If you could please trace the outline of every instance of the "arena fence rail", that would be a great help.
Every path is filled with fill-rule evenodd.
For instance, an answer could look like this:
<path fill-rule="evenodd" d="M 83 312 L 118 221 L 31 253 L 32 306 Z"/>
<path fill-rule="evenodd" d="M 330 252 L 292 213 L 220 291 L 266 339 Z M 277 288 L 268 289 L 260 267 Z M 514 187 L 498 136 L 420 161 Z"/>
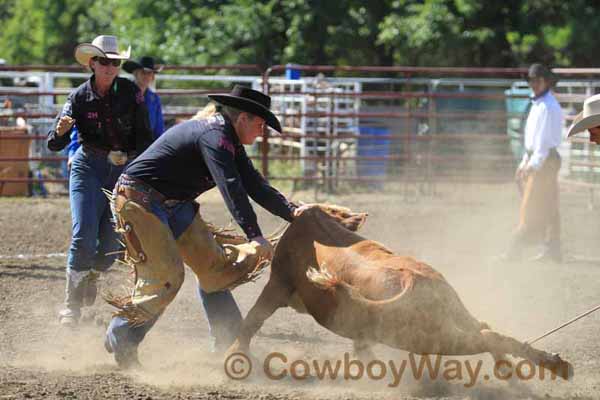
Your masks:
<path fill-rule="evenodd" d="M 165 118 L 170 125 L 191 117 L 207 102 L 206 93 L 227 92 L 234 83 L 250 85 L 272 95 L 274 111 L 282 121 L 283 135 L 266 134 L 251 155 L 269 179 L 292 182 L 296 186 L 314 186 L 327 191 L 364 187 L 370 190 L 417 184 L 422 193 L 434 193 L 437 182 L 508 182 L 522 153 L 522 135 L 529 95 L 525 80 L 527 70 L 522 68 L 453 68 L 350 66 L 319 66 L 287 64 L 271 66 L 265 70 L 256 65 L 166 66 L 157 79 L 158 93 L 163 101 Z M 34 185 L 43 182 L 66 183 L 66 156 L 48 152 L 45 148 L 46 133 L 62 103 L 72 88 L 85 80 L 89 74 L 79 66 L 30 65 L 26 66 L 0 66 L 0 98 L 6 107 L 0 110 L 0 125 L 8 125 L 0 135 L 0 184 L 6 186 L 16 184 Z M 578 188 L 595 189 L 600 168 L 597 150 L 583 138 L 564 142 L 560 150 L 564 160 L 561 175 L 564 182 Z M 556 91 L 569 124 L 579 110 L 584 99 L 598 91 L 600 69 L 554 69 L 560 78 Z M 18 125 L 26 129 L 27 134 L 10 130 Z M 28 151 L 18 150 L 16 142 L 28 147 Z M 28 166 L 27 176 L 15 171 Z"/>

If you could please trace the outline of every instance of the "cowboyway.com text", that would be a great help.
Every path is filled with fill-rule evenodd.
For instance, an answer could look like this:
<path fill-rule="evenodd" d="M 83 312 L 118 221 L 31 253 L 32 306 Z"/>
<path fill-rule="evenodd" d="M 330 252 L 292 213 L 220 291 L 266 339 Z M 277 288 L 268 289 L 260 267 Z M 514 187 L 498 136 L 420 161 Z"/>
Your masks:
<path fill-rule="evenodd" d="M 470 388 L 480 381 L 487 381 L 491 379 L 506 380 L 512 379 L 525 380 L 538 379 L 542 381 L 549 378 L 553 380 L 560 376 L 567 377 L 568 371 L 546 369 L 527 360 L 514 361 L 500 360 L 494 363 L 492 375 L 482 373 L 483 360 L 458 360 L 436 355 L 416 355 L 409 353 L 407 359 L 362 361 L 351 357 L 350 353 L 345 353 L 341 359 L 328 360 L 318 359 L 291 359 L 281 352 L 271 352 L 263 359 L 262 370 L 268 379 L 279 380 L 289 377 L 296 380 L 302 380 L 310 377 L 322 380 L 359 380 L 364 378 L 385 383 L 390 387 L 398 387 L 405 378 L 419 380 L 427 377 L 432 380 L 441 379 L 447 381 L 462 382 L 465 387 Z M 236 380 L 245 379 L 250 373 L 253 367 L 250 359 L 242 353 L 233 353 L 225 361 L 225 371 L 229 377 Z"/>

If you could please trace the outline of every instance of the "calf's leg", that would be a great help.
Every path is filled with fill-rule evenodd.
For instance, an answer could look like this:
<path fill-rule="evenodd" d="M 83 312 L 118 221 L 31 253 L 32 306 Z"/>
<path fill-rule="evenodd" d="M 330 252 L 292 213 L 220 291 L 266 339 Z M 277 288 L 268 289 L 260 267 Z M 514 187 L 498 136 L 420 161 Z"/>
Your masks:
<path fill-rule="evenodd" d="M 483 329 L 479 331 L 463 330 L 454 325 L 447 325 L 435 335 L 430 335 L 427 342 L 430 354 L 453 355 L 469 355 L 490 352 L 497 362 L 504 360 L 506 354 L 531 361 L 540 367 L 548 370 L 553 374 L 564 379 L 570 379 L 573 375 L 573 368 L 571 364 L 561 359 L 558 355 L 545 352 L 513 338 L 499 333 L 490 329 Z M 497 367 L 502 371 L 508 365 L 500 363 Z"/>
<path fill-rule="evenodd" d="M 499 353 L 510 354 L 516 357 L 526 359 L 538 365 L 539 367 L 547 369 L 552 373 L 564 379 L 571 379 L 574 373 L 572 365 L 568 362 L 561 359 L 558 354 L 553 354 L 540 350 L 534 348 L 530 345 L 520 342 L 515 339 L 501 334 L 492 330 L 484 329 L 481 333 L 491 353 Z"/>
<path fill-rule="evenodd" d="M 266 320 L 279 308 L 287 306 L 289 300 L 294 290 L 272 276 L 264 288 L 256 302 L 247 315 L 242 323 L 238 336 L 236 340 L 229 349 L 227 353 L 231 354 L 235 352 L 248 352 L 251 339 L 257 332 Z"/>

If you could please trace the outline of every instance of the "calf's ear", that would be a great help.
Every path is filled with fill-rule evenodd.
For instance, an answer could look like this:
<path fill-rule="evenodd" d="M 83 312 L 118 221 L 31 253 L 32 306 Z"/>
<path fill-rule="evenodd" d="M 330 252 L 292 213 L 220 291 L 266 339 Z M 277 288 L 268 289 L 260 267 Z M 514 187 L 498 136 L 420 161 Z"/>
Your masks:
<path fill-rule="evenodd" d="M 350 215 L 343 218 L 340 222 L 345 228 L 351 231 L 358 231 L 362 226 L 366 220 L 368 213 L 350 213 Z"/>
<path fill-rule="evenodd" d="M 319 209 L 323 212 L 334 218 L 339 223 L 347 229 L 353 231 L 357 231 L 363 225 L 366 220 L 368 213 L 359 213 L 351 211 L 349 208 L 335 205 L 325 204 L 316 204 L 315 208 Z"/>

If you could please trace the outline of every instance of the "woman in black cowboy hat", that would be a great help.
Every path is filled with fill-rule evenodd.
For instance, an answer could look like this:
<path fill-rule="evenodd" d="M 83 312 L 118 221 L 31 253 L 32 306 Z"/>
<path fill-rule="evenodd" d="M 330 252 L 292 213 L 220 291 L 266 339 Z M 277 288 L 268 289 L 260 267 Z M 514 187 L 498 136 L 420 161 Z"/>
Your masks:
<path fill-rule="evenodd" d="M 163 67 L 156 67 L 154 59 L 148 56 L 144 56 L 135 61 L 129 60 L 122 65 L 124 70 L 134 75 L 135 82 L 142 92 L 149 116 L 150 126 L 153 132 L 153 139 L 157 138 L 165 131 L 161 102 L 159 96 L 150 88 L 155 80 L 155 75 L 161 71 Z"/>
<path fill-rule="evenodd" d="M 125 170 L 115 188 L 114 208 L 117 225 L 121 227 L 131 260 L 135 267 L 137 280 L 132 296 L 112 303 L 121 309 L 108 328 L 105 344 L 108 351 L 114 353 L 118 364 L 126 367 L 137 361 L 137 348 L 145 335 L 175 296 L 183 281 L 184 261 L 195 273 L 199 282 L 200 295 L 207 317 L 211 334 L 218 350 L 225 350 L 235 338 L 241 317 L 237 304 L 228 289 L 234 280 L 254 270 L 261 261 L 272 257 L 272 246 L 263 236 L 248 197 L 273 214 L 290 221 L 301 212 L 265 180 L 252 164 L 243 146 L 251 144 L 269 127 L 281 133 L 281 125 L 270 109 L 270 96 L 237 85 L 229 95 L 208 95 L 220 105 L 212 115 L 182 123 L 168 130 Z M 198 207 L 194 200 L 202 193 L 217 186 L 231 214 L 247 236 L 248 242 L 225 249 L 217 243 L 198 213 Z"/>

